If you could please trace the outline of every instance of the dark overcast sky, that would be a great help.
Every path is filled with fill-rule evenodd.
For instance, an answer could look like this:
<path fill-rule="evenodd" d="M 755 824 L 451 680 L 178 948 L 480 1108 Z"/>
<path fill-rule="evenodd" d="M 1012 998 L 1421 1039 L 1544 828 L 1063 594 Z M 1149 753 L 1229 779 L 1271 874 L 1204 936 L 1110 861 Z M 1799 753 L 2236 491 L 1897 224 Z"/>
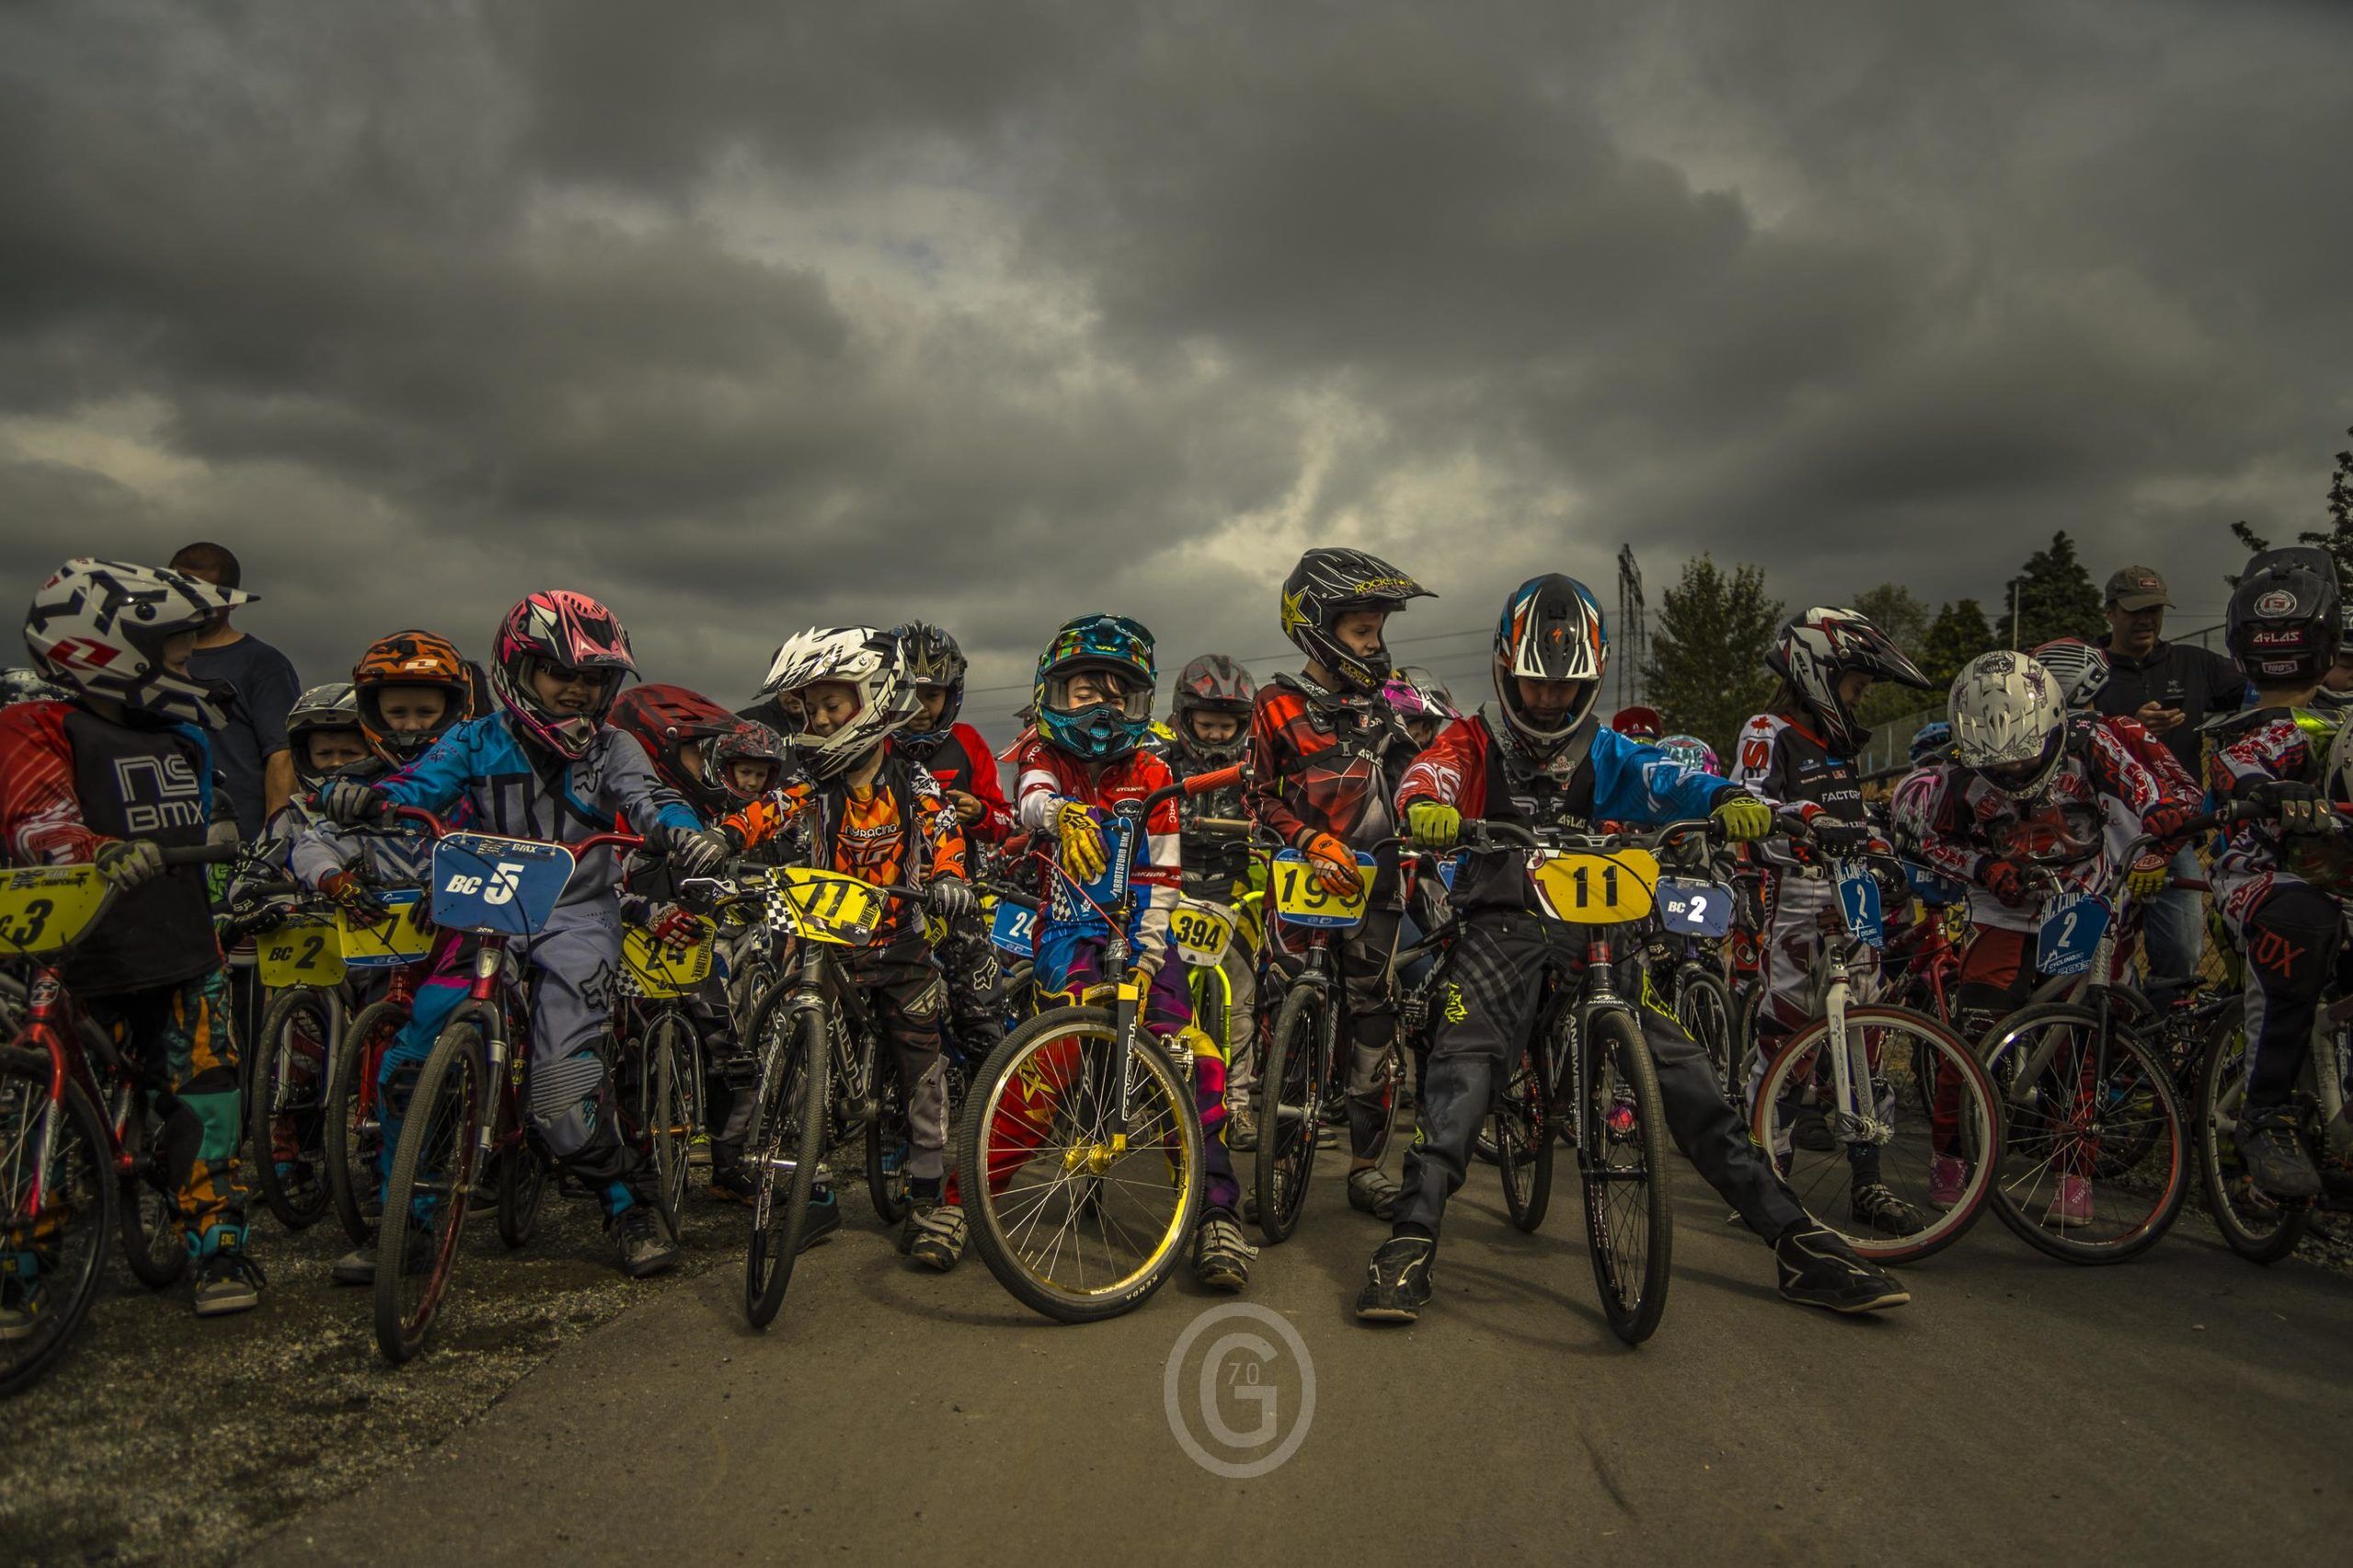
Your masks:
<path fill-rule="evenodd" d="M 602 594 L 631 627 L 644 671 L 744 699 L 780 637 L 808 623 L 938 618 L 964 639 L 982 687 L 1020 681 L 1057 620 L 1096 608 L 1135 613 L 1160 633 L 1165 665 L 1213 646 L 1248 656 L 1279 649 L 1274 583 L 1305 544 L 1349 542 L 1386 554 L 1443 595 L 1400 620 L 1399 636 L 1483 630 L 1404 650 L 1465 671 L 1508 585 L 1542 569 L 1576 572 L 1609 597 L 1617 545 L 1632 540 L 1656 589 L 1695 551 L 1760 563 L 1791 601 L 1836 601 L 1881 580 L 1991 600 L 2028 550 L 2064 527 L 2097 573 L 2143 560 L 2172 574 L 2186 625 L 2214 619 L 2235 516 L 2284 534 L 2316 522 L 2349 395 L 2353 6 L 2333 4 L 1644 5 L 863 4 L 70 4 L 0 8 L 0 576 L 21 595 L 71 552 L 158 559 L 194 536 L 230 543 L 266 601 L 246 620 L 324 678 L 378 631 L 423 622 L 479 651 L 499 611 L 532 585 Z"/>

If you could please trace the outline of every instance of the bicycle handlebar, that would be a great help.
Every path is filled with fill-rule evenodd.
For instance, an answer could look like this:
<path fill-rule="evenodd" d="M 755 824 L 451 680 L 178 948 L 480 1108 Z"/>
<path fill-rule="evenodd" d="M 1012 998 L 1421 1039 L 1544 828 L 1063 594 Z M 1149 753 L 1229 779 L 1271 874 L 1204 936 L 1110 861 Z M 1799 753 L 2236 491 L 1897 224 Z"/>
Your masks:
<path fill-rule="evenodd" d="M 1481 847 L 1495 847 L 1497 838 L 1533 850 L 1573 848 L 1604 851 L 1620 848 L 1655 849 L 1695 835 L 1714 839 L 1722 838 L 1722 825 L 1712 818 L 1680 819 L 1647 831 L 1608 833 L 1547 828 L 1540 832 L 1522 824 L 1507 821 L 1483 821 L 1464 824 L 1464 841 Z"/>
<path fill-rule="evenodd" d="M 233 863 L 244 857 L 246 847 L 243 843 L 163 847 L 159 850 L 163 864 L 171 867 Z"/>
<path fill-rule="evenodd" d="M 607 846 L 627 850 L 645 847 L 649 842 L 642 835 L 618 831 L 603 831 L 576 841 L 533 841 L 551 843 L 577 856 Z M 429 837 L 437 839 L 460 830 L 453 827 L 438 814 L 419 807 L 394 805 L 391 814 L 392 820 L 414 823 L 424 829 Z"/>

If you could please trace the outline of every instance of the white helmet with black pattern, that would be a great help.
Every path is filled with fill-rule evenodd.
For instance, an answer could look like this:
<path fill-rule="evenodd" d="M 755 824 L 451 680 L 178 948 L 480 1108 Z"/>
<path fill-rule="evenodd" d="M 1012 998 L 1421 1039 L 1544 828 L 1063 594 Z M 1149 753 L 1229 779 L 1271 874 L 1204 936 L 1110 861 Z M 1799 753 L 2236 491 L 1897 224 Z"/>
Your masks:
<path fill-rule="evenodd" d="M 759 694 L 760 700 L 783 699 L 821 682 L 848 684 L 858 695 L 857 712 L 827 736 L 815 736 L 803 724 L 786 737 L 808 771 L 818 779 L 831 778 L 850 770 L 887 737 L 913 719 L 920 708 L 900 637 L 875 627 L 813 629 L 788 641 L 778 650 Z"/>
<path fill-rule="evenodd" d="M 1788 684 L 1799 705 L 1813 722 L 1821 739 L 1834 751 L 1852 758 L 1869 744 L 1872 732 L 1859 722 L 1840 692 L 1842 678 L 1852 672 L 1927 691 L 1933 684 L 1888 636 L 1865 617 L 1850 609 L 1817 606 L 1786 621 L 1764 661 L 1768 669 Z"/>
<path fill-rule="evenodd" d="M 255 596 L 171 570 L 92 558 L 71 559 L 37 591 L 28 612 L 25 636 L 33 659 L 46 678 L 74 692 L 158 717 L 218 729 L 225 725 L 226 687 L 171 670 L 162 663 L 162 644 L 175 633 L 200 630 L 223 611 L 253 601 Z"/>

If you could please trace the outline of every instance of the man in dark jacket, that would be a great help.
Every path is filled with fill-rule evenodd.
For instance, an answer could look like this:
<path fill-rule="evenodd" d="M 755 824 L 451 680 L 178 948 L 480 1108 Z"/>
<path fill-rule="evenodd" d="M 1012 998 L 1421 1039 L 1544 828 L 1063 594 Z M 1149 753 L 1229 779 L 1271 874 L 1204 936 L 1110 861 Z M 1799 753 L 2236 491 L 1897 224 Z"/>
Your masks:
<path fill-rule="evenodd" d="M 2247 685 L 2235 662 L 2204 648 L 2162 640 L 2164 611 L 2172 606 L 2164 578 L 2152 568 L 2131 564 L 2110 575 L 2106 587 L 2106 612 L 2111 631 L 2099 641 L 2108 652 L 2111 674 L 2095 699 L 2099 712 L 2136 719 L 2177 757 L 2194 778 L 2203 777 L 2200 731 L 2208 719 L 2238 710 Z M 2194 854 L 2185 847 L 2171 867 L 2176 885 L 2148 903 L 2146 925 L 2152 993 L 2162 997 L 2187 984 L 2195 974 L 2204 947 L 2200 894 L 2177 884 L 2202 877 Z"/>

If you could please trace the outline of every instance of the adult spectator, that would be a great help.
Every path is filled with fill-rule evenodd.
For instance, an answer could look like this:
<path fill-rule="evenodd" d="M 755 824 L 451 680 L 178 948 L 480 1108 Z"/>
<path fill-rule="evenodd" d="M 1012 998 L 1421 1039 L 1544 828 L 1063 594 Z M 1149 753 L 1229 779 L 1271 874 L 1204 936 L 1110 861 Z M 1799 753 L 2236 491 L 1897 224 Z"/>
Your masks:
<path fill-rule="evenodd" d="M 222 610 L 199 638 L 188 666 L 195 677 L 225 685 L 233 695 L 226 727 L 212 738 L 215 766 L 230 799 L 243 838 L 258 838 L 267 819 L 289 800 L 295 784 L 286 727 L 288 715 L 301 689 L 293 665 L 280 650 L 231 625 L 231 611 Z M 170 567 L 217 585 L 233 588 L 241 586 L 241 567 L 235 555 L 218 543 L 199 542 L 184 547 L 171 559 Z"/>
<path fill-rule="evenodd" d="M 2240 709 L 2247 681 L 2234 661 L 2204 648 L 2165 642 L 2162 635 L 2165 610 L 2172 607 L 2163 576 L 2149 566 L 2130 565 L 2110 575 L 2105 596 L 2109 633 L 2098 640 L 2109 654 L 2110 674 L 2095 704 L 2102 713 L 2135 718 L 2176 755 L 2194 778 L 2204 778 L 2199 730 L 2210 717 Z M 2203 880 L 2195 854 L 2185 847 L 2170 867 L 2176 885 L 2146 903 L 2150 993 L 2158 998 L 2177 992 L 2194 979 L 2205 942 L 2200 892 L 2178 884 Z"/>

